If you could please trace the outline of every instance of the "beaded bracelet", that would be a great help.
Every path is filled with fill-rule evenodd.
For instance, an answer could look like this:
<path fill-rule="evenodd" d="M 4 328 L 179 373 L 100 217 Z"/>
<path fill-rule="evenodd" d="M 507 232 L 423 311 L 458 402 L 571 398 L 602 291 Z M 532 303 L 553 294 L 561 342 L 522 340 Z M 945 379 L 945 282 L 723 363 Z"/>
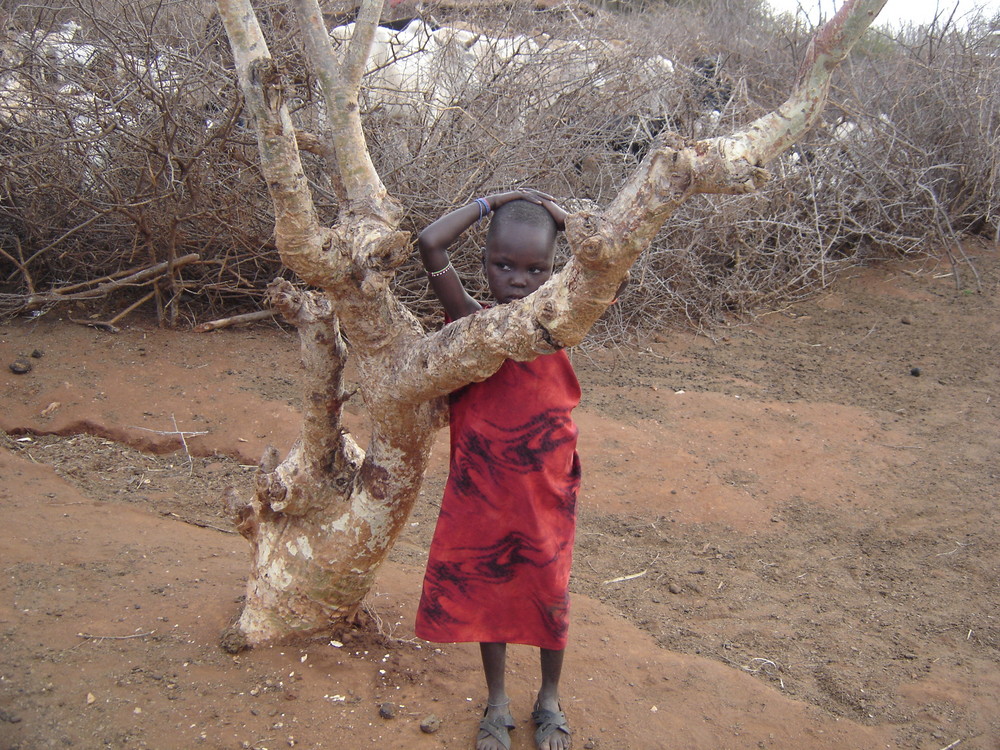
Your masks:
<path fill-rule="evenodd" d="M 477 203 L 479 207 L 479 217 L 478 221 L 480 221 L 492 211 L 491 207 L 488 201 L 484 198 L 480 197 L 480 198 L 475 199 L 475 203 Z"/>
<path fill-rule="evenodd" d="M 436 271 L 430 272 L 428 270 L 427 275 L 432 278 L 435 278 L 443 275 L 453 268 L 452 261 L 451 263 L 450 259 L 446 266 Z"/>

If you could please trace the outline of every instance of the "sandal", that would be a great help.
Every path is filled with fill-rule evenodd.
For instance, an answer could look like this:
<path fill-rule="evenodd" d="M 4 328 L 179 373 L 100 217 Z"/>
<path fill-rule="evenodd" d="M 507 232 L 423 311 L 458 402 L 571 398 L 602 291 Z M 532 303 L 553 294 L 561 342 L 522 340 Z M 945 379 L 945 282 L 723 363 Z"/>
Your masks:
<path fill-rule="evenodd" d="M 541 747 L 541 744 L 556 731 L 563 731 L 567 736 L 571 734 L 565 715 L 562 711 L 555 712 L 546 709 L 536 708 L 532 713 L 532 720 L 537 726 L 535 737 L 536 746 Z"/>
<path fill-rule="evenodd" d="M 482 740 L 492 737 L 496 739 L 506 750 L 510 750 L 511 744 L 511 740 L 508 731 L 516 726 L 511 719 L 496 721 L 486 718 L 484 711 L 484 717 L 479 724 L 479 730 L 476 737 L 476 741 L 477 745 Z"/>

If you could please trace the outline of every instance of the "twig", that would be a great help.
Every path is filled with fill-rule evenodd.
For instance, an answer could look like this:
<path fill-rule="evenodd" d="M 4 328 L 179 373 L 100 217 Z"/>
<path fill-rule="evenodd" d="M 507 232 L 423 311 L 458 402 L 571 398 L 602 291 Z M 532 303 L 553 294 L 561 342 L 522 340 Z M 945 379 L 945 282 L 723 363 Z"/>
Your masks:
<path fill-rule="evenodd" d="M 157 430 L 140 426 L 131 425 L 130 428 L 146 431 L 161 435 L 172 435 L 197 436 L 208 434 L 210 431 L 169 431 Z"/>
<path fill-rule="evenodd" d="M 607 580 L 603 581 L 603 584 L 607 584 L 621 582 L 630 580 L 645 576 L 649 569 L 645 569 L 637 573 L 628 575 L 621 576 Z"/>
<path fill-rule="evenodd" d="M 761 673 L 773 677 L 777 677 L 781 689 L 785 688 L 783 680 L 779 674 L 771 674 L 764 668 L 768 665 L 772 666 L 777 672 L 780 671 L 780 667 L 772 660 L 761 657 L 752 657 L 747 665 L 741 666 L 741 669 L 753 674 Z M 749 666 L 755 662 L 759 662 L 759 666 Z"/>
<path fill-rule="evenodd" d="M 153 298 L 158 292 L 154 289 L 107 321 L 93 320 L 88 320 L 69 318 L 70 322 L 107 331 L 111 333 L 117 333 L 121 330 L 114 324 L 146 302 Z"/>
<path fill-rule="evenodd" d="M 949 556 L 954 554 L 968 545 L 956 542 L 957 546 L 952 550 L 948 552 L 942 553 L 938 553 L 933 556 Z"/>
<path fill-rule="evenodd" d="M 14 264 L 24 277 L 25 283 L 29 293 L 29 296 L 34 294 L 34 285 L 31 277 L 24 262 L 20 239 L 15 235 L 13 239 L 17 250 L 18 257 L 20 261 L 9 254 L 0 247 L 0 255 L 5 257 Z"/>
<path fill-rule="evenodd" d="M 144 637 L 152 635 L 157 631 L 152 630 L 151 631 L 124 636 L 117 636 L 97 635 L 85 633 L 77 633 L 77 636 L 89 640 L 124 640 Z"/>
<path fill-rule="evenodd" d="M 25 267 L 38 257 L 57 245 L 65 239 L 69 237 L 73 234 L 85 228 L 98 219 L 103 215 L 99 213 L 95 213 L 94 215 L 76 226 L 68 230 L 51 243 L 32 254 L 24 263 Z M 13 274 L 6 279 L 9 281 L 13 278 Z"/>
<path fill-rule="evenodd" d="M 163 512 L 162 515 L 168 516 L 197 527 L 210 529 L 229 534 L 233 534 L 237 533 L 235 530 L 227 529 L 209 524 L 205 522 L 195 520 L 186 518 L 172 512 Z"/>
<path fill-rule="evenodd" d="M 141 269 L 127 272 L 127 275 L 113 274 L 94 281 L 80 283 L 38 294 L 31 295 L 27 303 L 28 309 L 42 305 L 80 299 L 92 299 L 105 296 L 112 291 L 126 286 L 149 282 L 164 274 L 200 259 L 198 253 L 191 253 L 177 259 L 173 263 L 165 262 Z M 81 291 L 74 291 L 88 286 Z"/>
<path fill-rule="evenodd" d="M 139 426 L 132 426 L 132 428 L 151 432 L 162 435 L 177 435 L 180 439 L 188 460 L 189 466 L 189 474 L 193 474 L 193 462 L 186 439 L 189 436 L 198 436 L 208 434 L 208 431 L 181 431 L 178 427 L 175 417 L 172 413 L 171 418 L 175 429 L 172 431 L 166 431 L 156 430 Z"/>
<path fill-rule="evenodd" d="M 150 292 L 134 303 L 123 310 L 107 322 L 112 325 L 113 325 L 143 304 L 151 299 L 156 295 L 156 290 Z"/>
<path fill-rule="evenodd" d="M 268 319 L 274 317 L 274 310 L 263 310 L 244 314 L 222 318 L 200 324 L 194 327 L 194 332 L 205 332 Z"/>
<path fill-rule="evenodd" d="M 193 462 L 186 439 L 185 435 L 181 430 L 180 432 L 174 415 L 171 413 L 171 417 L 175 430 L 176 434 L 178 434 L 180 438 L 189 463 L 189 475 L 193 474 Z"/>
<path fill-rule="evenodd" d="M 117 333 L 121 330 L 109 322 L 96 320 L 88 320 L 78 319 L 70 317 L 68 320 L 73 323 L 106 331 L 112 333 Z"/>
<path fill-rule="evenodd" d="M 940 749 L 943 750 L 951 750 L 961 743 L 964 740 L 960 739 L 959 739 L 942 748 Z"/>
<path fill-rule="evenodd" d="M 877 324 L 872 326 L 866 334 L 860 339 L 856 343 L 856 345 L 860 343 L 870 336 L 877 328 Z"/>

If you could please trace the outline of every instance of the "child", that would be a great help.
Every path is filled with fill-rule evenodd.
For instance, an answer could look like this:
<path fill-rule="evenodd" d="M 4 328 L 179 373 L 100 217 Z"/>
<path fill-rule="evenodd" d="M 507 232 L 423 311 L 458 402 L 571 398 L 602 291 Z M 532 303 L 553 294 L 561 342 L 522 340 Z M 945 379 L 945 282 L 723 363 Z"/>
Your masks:
<path fill-rule="evenodd" d="M 570 731 L 559 704 L 558 690 L 568 625 L 568 583 L 575 530 L 575 508 L 581 469 L 576 451 L 577 429 L 569 415 L 580 399 L 580 388 L 566 353 L 561 351 L 526 362 L 507 360 L 493 376 L 452 393 L 450 405 L 451 451 L 450 471 L 431 548 L 416 623 L 416 635 L 433 642 L 479 642 L 488 691 L 487 705 L 477 733 L 476 750 L 510 750 L 509 730 L 514 726 L 504 682 L 506 643 L 513 642 L 540 647 L 541 685 L 532 715 L 539 750 L 568 750 Z M 566 214 L 548 195 L 527 189 L 483 197 L 436 220 L 419 235 L 418 247 L 432 287 L 451 321 L 484 309 L 467 294 L 445 251 L 470 226 L 493 212 L 483 262 L 490 291 L 500 305 L 531 295 L 553 274 L 555 232 L 564 228 Z"/>

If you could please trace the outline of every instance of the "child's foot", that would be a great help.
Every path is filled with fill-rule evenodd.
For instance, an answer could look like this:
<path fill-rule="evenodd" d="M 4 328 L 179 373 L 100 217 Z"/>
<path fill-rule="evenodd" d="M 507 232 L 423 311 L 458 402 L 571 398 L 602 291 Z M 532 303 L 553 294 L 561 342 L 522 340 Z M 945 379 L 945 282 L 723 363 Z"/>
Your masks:
<path fill-rule="evenodd" d="M 511 743 L 509 735 L 509 730 L 514 728 L 515 724 L 509 709 L 509 699 L 497 704 L 488 704 L 483 718 L 480 722 L 475 745 L 476 750 L 510 750 Z"/>
<path fill-rule="evenodd" d="M 532 721 L 536 724 L 535 741 L 539 750 L 568 750 L 570 746 L 570 731 L 566 718 L 559 705 L 558 696 L 544 697 L 539 695 L 532 716 Z"/>

